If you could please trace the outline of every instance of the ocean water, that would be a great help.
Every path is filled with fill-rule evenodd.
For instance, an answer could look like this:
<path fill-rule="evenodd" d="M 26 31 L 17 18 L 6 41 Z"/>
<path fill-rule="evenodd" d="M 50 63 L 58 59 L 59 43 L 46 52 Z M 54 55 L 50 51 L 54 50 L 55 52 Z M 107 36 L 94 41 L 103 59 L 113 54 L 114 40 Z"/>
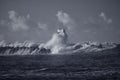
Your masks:
<path fill-rule="evenodd" d="M 119 54 L 113 55 L 108 55 L 84 54 L 77 55 L 79 54 L 75 55 L 25 55 L 19 56 L 16 55 L 12 56 L 0 56 L 0 80 L 120 80 L 120 56 Z"/>

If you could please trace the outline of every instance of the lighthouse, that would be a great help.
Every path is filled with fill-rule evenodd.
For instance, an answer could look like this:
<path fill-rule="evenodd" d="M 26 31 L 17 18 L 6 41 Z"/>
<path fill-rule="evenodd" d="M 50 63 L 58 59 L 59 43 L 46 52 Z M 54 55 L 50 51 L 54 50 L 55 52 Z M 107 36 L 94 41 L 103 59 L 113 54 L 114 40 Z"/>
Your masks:
<path fill-rule="evenodd" d="M 54 33 L 51 39 L 46 43 L 45 48 L 50 49 L 52 54 L 59 54 L 60 51 L 64 49 L 67 45 L 67 42 L 68 38 L 67 40 L 68 36 L 65 30 L 66 29 L 60 28 L 59 28 L 56 33 Z"/>

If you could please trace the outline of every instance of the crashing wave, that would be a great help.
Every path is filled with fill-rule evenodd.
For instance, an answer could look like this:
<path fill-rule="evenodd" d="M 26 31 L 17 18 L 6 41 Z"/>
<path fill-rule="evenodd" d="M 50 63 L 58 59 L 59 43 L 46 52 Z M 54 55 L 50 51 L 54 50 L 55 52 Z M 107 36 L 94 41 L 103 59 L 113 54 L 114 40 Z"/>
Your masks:
<path fill-rule="evenodd" d="M 58 53 L 66 47 L 67 47 L 67 34 L 65 30 L 63 29 L 58 29 L 56 34 L 55 32 L 52 37 L 44 46 L 44 48 L 49 49 L 50 49 L 52 54 L 54 54 Z"/>
<path fill-rule="evenodd" d="M 104 43 L 90 42 L 81 43 L 83 44 L 78 43 L 72 44 L 68 42 L 68 36 L 65 30 L 63 29 L 58 29 L 56 33 L 54 33 L 52 37 L 48 42 L 40 44 L 41 43 L 35 43 L 30 41 L 26 41 L 22 43 L 17 42 L 13 43 L 5 43 L 5 41 L 1 41 L 0 44 L 0 54 L 5 55 L 26 55 L 47 54 L 65 54 L 69 53 L 67 54 L 73 53 L 88 52 L 95 52 L 107 50 L 112 49 L 118 48 L 119 51 L 120 49 L 120 47 L 117 46 L 120 46 L 120 44 L 112 43 L 106 43 L 108 42 Z"/>
<path fill-rule="evenodd" d="M 103 43 L 91 42 L 87 42 L 82 44 L 78 43 L 71 45 L 68 41 L 68 36 L 65 30 L 66 29 L 59 29 L 58 28 L 57 33 L 53 34 L 52 38 L 45 44 L 41 47 L 43 47 L 47 49 L 50 49 L 52 54 L 58 54 L 67 53 L 82 52 L 80 51 L 87 52 L 94 52 L 101 51 L 107 49 L 111 49 L 116 47 L 116 44 L 114 43 Z"/>

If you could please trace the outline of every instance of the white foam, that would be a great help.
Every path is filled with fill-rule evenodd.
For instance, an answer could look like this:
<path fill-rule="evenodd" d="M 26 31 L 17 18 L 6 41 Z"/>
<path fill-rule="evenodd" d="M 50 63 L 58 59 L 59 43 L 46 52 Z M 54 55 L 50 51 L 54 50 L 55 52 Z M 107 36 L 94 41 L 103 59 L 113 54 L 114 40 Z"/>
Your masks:
<path fill-rule="evenodd" d="M 45 48 L 50 49 L 51 49 L 52 54 L 57 54 L 67 46 L 67 35 L 64 29 L 59 29 L 58 28 L 57 33 L 54 33 L 51 39 L 45 44 Z"/>

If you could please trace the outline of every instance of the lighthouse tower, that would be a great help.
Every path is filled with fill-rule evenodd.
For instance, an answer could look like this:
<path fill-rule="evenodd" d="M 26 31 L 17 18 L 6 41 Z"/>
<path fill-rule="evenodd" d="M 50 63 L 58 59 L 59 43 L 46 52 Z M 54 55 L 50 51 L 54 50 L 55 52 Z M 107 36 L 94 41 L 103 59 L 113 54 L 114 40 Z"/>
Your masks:
<path fill-rule="evenodd" d="M 45 48 L 50 49 L 51 49 L 52 54 L 57 54 L 63 49 L 64 49 L 67 44 L 67 40 L 68 36 L 65 30 L 66 29 L 59 28 L 56 33 L 54 33 L 51 39 L 46 43 Z"/>

